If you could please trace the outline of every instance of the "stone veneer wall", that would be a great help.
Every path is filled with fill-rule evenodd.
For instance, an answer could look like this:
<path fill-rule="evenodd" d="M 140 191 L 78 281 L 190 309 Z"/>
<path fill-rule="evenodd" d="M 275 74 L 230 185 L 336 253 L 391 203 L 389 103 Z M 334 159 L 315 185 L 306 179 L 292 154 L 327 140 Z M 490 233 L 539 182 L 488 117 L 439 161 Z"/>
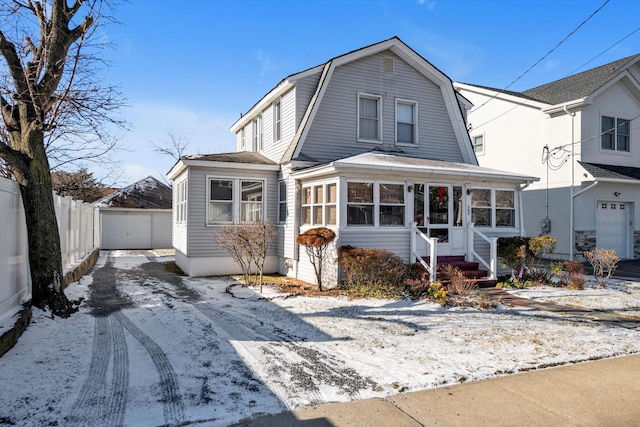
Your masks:
<path fill-rule="evenodd" d="M 596 247 L 596 230 L 576 230 L 574 234 L 575 234 L 575 255 L 581 257 L 584 251 L 593 251 Z"/>
<path fill-rule="evenodd" d="M 640 230 L 634 230 L 634 259 L 636 259 L 640 258 Z"/>

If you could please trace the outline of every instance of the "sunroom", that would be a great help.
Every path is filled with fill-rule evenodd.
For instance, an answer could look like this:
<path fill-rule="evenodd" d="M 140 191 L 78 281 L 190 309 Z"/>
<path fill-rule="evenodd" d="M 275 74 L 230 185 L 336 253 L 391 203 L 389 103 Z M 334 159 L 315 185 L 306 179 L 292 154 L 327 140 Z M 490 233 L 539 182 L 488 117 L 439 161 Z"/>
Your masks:
<path fill-rule="evenodd" d="M 538 178 L 484 168 L 472 165 L 415 158 L 380 152 L 369 152 L 291 173 L 299 195 L 300 221 L 300 233 L 314 227 L 325 226 L 337 232 L 336 247 L 346 245 L 389 250 L 409 262 L 417 260 L 424 263 L 435 280 L 435 267 L 438 257 L 462 257 L 469 261 L 477 261 L 485 267 L 490 278 L 497 275 L 496 241 L 498 237 L 524 235 L 520 195 L 522 189 Z M 298 273 L 303 280 L 312 267 L 301 255 Z M 335 276 L 326 278 L 327 283 L 339 280 L 337 268 L 327 269 Z"/>

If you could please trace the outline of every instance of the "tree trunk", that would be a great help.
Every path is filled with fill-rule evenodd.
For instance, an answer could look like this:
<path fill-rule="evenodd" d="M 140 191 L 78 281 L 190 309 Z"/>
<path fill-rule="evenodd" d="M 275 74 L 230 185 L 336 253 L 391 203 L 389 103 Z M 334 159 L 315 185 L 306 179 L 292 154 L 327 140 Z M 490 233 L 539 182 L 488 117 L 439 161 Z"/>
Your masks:
<path fill-rule="evenodd" d="M 29 260 L 32 284 L 32 305 L 41 308 L 49 307 L 54 314 L 63 317 L 67 317 L 75 311 L 71 303 L 64 294 L 62 287 L 63 273 L 60 240 L 54 205 L 50 170 L 43 143 L 31 145 L 36 148 L 22 173 L 23 180 L 19 180 L 27 227 Z"/>

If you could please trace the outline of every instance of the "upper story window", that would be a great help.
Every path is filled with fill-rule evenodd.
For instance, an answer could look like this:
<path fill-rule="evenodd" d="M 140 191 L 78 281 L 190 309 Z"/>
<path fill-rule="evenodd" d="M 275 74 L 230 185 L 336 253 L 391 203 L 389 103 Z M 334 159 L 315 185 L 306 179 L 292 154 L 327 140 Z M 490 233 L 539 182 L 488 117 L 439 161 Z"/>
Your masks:
<path fill-rule="evenodd" d="M 480 189 L 477 188 L 472 190 L 472 201 L 471 206 L 472 222 L 477 226 L 494 227 L 494 223 L 496 227 L 515 227 L 515 191 L 511 190 L 502 190 Z"/>
<path fill-rule="evenodd" d="M 413 101 L 397 100 L 396 105 L 396 143 L 401 144 L 417 144 L 417 128 L 416 124 L 417 112 L 417 103 Z"/>
<path fill-rule="evenodd" d="M 381 108 L 381 96 L 362 94 L 358 94 L 358 140 L 372 142 L 380 142 L 382 133 Z"/>
<path fill-rule="evenodd" d="M 259 116 L 254 119 L 252 123 L 253 131 L 253 151 L 261 152 L 263 148 L 262 142 L 263 138 L 262 137 L 262 118 L 263 117 Z"/>
<path fill-rule="evenodd" d="M 243 127 L 240 132 L 241 135 L 240 136 L 241 149 L 245 150 L 245 128 Z"/>
<path fill-rule="evenodd" d="M 250 222 L 261 221 L 263 218 L 263 196 L 264 182 L 260 180 L 250 180 L 209 178 L 208 183 L 209 191 L 207 224 L 219 224 L 239 222 Z"/>
<path fill-rule="evenodd" d="M 183 225 L 186 223 L 187 215 L 187 180 L 184 180 L 176 184 L 177 199 L 176 202 L 176 221 L 179 225 Z"/>
<path fill-rule="evenodd" d="M 484 135 L 477 135 L 473 137 L 472 136 L 472 141 L 474 152 L 477 154 L 484 154 Z"/>
<path fill-rule="evenodd" d="M 602 127 L 601 148 L 604 150 L 610 150 L 626 152 L 630 152 L 630 121 L 625 119 L 614 117 L 602 116 Z"/>
<path fill-rule="evenodd" d="M 281 138 L 281 101 L 276 101 L 274 104 L 274 109 L 273 113 L 274 121 L 274 141 L 279 141 Z"/>

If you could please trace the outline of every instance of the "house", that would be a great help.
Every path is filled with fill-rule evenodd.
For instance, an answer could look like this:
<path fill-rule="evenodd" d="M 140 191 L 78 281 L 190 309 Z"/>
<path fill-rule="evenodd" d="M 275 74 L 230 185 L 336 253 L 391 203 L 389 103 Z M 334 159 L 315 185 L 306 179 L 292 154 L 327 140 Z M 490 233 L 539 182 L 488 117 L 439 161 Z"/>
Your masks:
<path fill-rule="evenodd" d="M 171 224 L 172 188 L 153 177 L 149 176 L 126 187 L 110 194 L 93 203 L 95 210 L 95 216 L 94 238 L 96 242 L 96 246 L 102 249 L 141 249 L 168 248 L 172 247 Z"/>
<path fill-rule="evenodd" d="M 468 126 L 479 163 L 484 167 L 496 167 L 542 178 L 523 191 L 524 227 L 529 235 L 550 234 L 558 240 L 555 256 L 573 259 L 582 256 L 583 251 L 598 248 L 614 249 L 622 260 L 640 257 L 640 211 L 636 205 L 640 198 L 640 136 L 638 132 L 640 109 L 640 55 L 634 55 L 521 92 L 506 91 L 465 83 L 454 83 L 456 90 L 475 105 L 468 113 Z"/>
<path fill-rule="evenodd" d="M 457 256 L 478 261 L 495 277 L 495 242 L 497 237 L 522 234 L 521 190 L 537 179 L 523 174 L 479 167 L 467 132 L 461 105 L 470 108 L 469 102 L 454 91 L 451 79 L 396 37 L 338 56 L 323 64 L 286 77 L 230 127 L 236 136 L 236 152 L 182 157 L 167 174 L 174 184 L 173 237 L 177 265 L 191 276 L 238 273 L 228 253 L 218 246 L 215 239 L 225 225 L 246 221 L 265 220 L 277 225 L 278 235 L 265 269 L 312 282 L 316 279 L 305 251 L 296 244 L 296 236 L 312 227 L 328 226 L 337 234 L 336 245 L 388 249 L 411 263 L 429 254 L 428 268 L 434 271 L 436 256 Z M 340 276 L 333 255 L 323 283 L 336 283 Z"/>

